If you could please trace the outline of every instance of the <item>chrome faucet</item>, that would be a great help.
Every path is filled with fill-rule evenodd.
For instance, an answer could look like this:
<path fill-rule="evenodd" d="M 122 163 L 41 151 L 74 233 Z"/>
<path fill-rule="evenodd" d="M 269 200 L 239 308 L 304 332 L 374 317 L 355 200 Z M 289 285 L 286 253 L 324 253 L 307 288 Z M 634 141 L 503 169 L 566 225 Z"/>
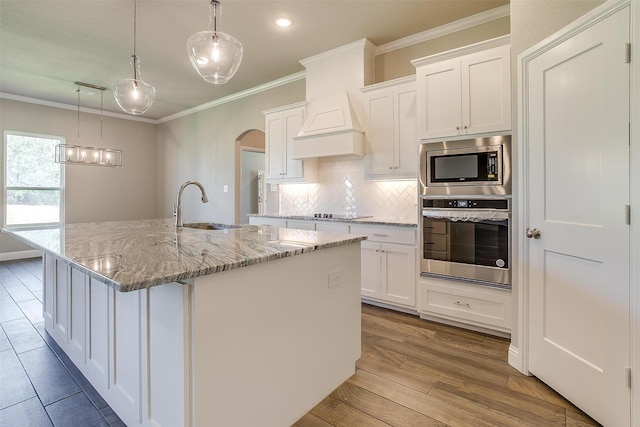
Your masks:
<path fill-rule="evenodd" d="M 203 203 L 207 203 L 208 199 L 204 188 L 202 184 L 197 181 L 186 181 L 180 188 L 177 197 L 176 203 L 174 206 L 173 216 L 177 217 L 176 218 L 176 224 L 175 222 L 176 227 L 182 227 L 183 225 L 181 206 L 181 196 L 183 191 L 187 186 L 192 184 L 197 186 L 200 188 L 202 195 L 201 199 Z"/>

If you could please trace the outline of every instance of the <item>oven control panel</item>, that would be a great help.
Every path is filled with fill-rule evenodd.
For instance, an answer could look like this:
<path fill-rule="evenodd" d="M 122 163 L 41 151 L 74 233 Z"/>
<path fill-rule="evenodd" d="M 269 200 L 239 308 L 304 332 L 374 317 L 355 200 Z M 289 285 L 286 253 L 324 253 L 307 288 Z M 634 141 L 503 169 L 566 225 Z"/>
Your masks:
<path fill-rule="evenodd" d="M 509 210 L 509 199 L 423 199 L 423 208 L 459 209 L 463 209 L 467 208 L 474 209 L 488 209 Z"/>

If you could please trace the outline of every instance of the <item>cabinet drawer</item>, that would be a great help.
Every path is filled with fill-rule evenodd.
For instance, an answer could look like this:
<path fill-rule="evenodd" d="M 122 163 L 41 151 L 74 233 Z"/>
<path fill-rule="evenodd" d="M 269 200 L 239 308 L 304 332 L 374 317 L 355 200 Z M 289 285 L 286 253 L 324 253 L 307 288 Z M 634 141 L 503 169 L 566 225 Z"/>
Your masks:
<path fill-rule="evenodd" d="M 423 217 L 423 231 L 427 231 L 431 234 L 447 234 L 447 220 L 429 218 Z"/>
<path fill-rule="evenodd" d="M 287 220 L 286 225 L 287 223 L 287 228 L 296 229 L 306 230 L 310 230 L 315 231 L 316 227 L 316 225 L 314 221 L 301 220 Z"/>
<path fill-rule="evenodd" d="M 349 234 L 349 225 L 344 223 L 328 221 L 316 221 L 316 231 L 323 231 L 336 233 L 340 233 Z"/>
<path fill-rule="evenodd" d="M 416 235 L 417 229 L 412 227 L 381 227 L 369 226 L 351 225 L 351 234 L 362 235 L 366 235 L 369 241 L 372 241 L 386 243 L 391 243 L 415 245 L 416 243 Z"/>
<path fill-rule="evenodd" d="M 507 290 L 496 289 L 450 281 L 420 278 L 420 293 L 419 310 L 423 313 L 498 330 L 510 332 L 511 328 L 511 292 Z"/>
<path fill-rule="evenodd" d="M 286 228 L 287 224 L 285 219 L 276 218 L 268 217 L 250 217 L 248 222 L 252 225 L 263 226 L 269 226 L 281 228 Z"/>
<path fill-rule="evenodd" d="M 447 243 L 448 241 L 448 235 L 437 234 L 433 235 L 425 235 L 423 240 L 424 252 L 433 251 L 447 251 L 448 247 Z"/>

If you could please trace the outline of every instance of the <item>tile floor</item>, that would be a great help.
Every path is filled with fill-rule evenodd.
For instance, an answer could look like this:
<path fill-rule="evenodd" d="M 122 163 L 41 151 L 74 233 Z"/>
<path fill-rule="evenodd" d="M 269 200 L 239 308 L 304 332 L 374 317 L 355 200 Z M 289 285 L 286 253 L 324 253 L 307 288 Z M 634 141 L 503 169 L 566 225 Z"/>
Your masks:
<path fill-rule="evenodd" d="M 42 262 L 40 258 L 0 263 L 0 426 L 40 427 L 93 426 L 126 426 L 45 331 L 42 313 Z"/>

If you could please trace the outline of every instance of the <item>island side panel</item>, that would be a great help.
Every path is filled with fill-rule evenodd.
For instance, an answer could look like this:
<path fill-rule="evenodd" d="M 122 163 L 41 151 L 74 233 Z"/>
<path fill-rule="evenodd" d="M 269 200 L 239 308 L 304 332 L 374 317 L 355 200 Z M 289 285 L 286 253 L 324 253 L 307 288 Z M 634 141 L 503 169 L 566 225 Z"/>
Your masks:
<path fill-rule="evenodd" d="M 195 426 L 290 426 L 353 374 L 361 353 L 360 246 L 359 242 L 197 278 L 192 293 L 193 420 Z"/>
<path fill-rule="evenodd" d="M 186 410 L 190 389 L 185 379 L 189 366 L 184 351 L 188 347 L 187 317 L 190 287 L 172 283 L 132 292 L 119 292 L 97 279 L 79 270 L 67 261 L 45 253 L 43 271 L 45 329 L 111 407 L 128 426 L 173 427 L 189 425 L 189 415 Z"/>

